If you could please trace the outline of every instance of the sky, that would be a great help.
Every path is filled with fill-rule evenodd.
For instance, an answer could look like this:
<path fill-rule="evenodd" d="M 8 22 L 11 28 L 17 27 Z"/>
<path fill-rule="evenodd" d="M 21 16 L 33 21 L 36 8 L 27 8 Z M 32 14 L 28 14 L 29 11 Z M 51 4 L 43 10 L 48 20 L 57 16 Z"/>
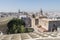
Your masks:
<path fill-rule="evenodd" d="M 3 12 L 16 12 L 20 9 L 22 11 L 29 11 L 27 12 L 31 11 L 35 11 L 33 12 L 38 11 L 41 9 L 45 11 L 60 11 L 60 0 L 0 0 L 0 11 Z"/>

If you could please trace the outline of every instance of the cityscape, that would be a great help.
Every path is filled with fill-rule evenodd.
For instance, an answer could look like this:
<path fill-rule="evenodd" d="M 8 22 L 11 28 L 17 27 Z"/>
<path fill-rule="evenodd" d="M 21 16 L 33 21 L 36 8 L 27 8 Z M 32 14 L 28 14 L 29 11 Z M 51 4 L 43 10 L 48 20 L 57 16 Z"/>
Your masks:
<path fill-rule="evenodd" d="M 16 0 L 18 1 L 14 0 L 16 1 L 12 0 L 14 1 L 10 0 L 9 1 L 7 0 L 4 2 L 4 0 L 1 1 L 2 4 L 0 8 L 0 12 L 1 10 L 0 15 L 0 40 L 60 40 L 60 8 L 59 10 L 60 7 L 57 7 L 59 4 L 60 1 L 56 0 L 52 0 L 54 1 L 50 0 L 49 1 L 47 0 L 46 1 L 44 0 L 28 0 L 30 1 L 26 0 Z M 44 4 L 45 1 L 45 4 L 47 4 L 47 5 L 43 6 L 45 7 L 42 7 Z M 1 7 L 4 5 L 5 2 L 5 7 Z M 51 7 L 53 9 L 49 10 Z M 54 4 L 58 4 L 57 6 Z M 47 6 L 48 4 L 48 7 L 47 9 Z M 38 5 L 40 7 L 37 7 Z M 8 9 L 9 10 L 6 9 L 7 7 Z M 13 9 L 16 8 L 15 10 Z M 24 3 L 24 7 L 23 5 Z M 34 7 L 35 5 L 36 7 Z M 56 7 L 54 7 L 55 5 Z M 36 8 L 36 10 L 34 9 Z M 7 4 L 8 3 L 10 4 Z"/>

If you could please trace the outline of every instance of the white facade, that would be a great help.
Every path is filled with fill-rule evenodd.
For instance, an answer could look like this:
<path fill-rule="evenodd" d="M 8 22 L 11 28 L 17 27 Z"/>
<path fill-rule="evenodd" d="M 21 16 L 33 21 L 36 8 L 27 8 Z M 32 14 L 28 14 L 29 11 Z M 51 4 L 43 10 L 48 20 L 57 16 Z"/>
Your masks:
<path fill-rule="evenodd" d="M 24 18 L 28 17 L 26 16 L 28 15 L 21 15 L 20 14 L 19 19 Z"/>

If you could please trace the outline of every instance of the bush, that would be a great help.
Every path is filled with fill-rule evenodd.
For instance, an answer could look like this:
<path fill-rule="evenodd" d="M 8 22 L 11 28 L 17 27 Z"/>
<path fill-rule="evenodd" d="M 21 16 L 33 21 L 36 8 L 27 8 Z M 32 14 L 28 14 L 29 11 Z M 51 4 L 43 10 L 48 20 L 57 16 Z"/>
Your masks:
<path fill-rule="evenodd" d="M 32 28 L 26 28 L 26 32 L 33 32 L 35 30 Z"/>
<path fill-rule="evenodd" d="M 26 31 L 24 26 L 22 25 L 20 29 L 22 29 L 20 31 L 22 32 L 20 33 L 25 33 L 25 31 Z"/>
<path fill-rule="evenodd" d="M 8 22 L 7 27 L 8 27 L 7 32 L 7 34 L 11 34 L 20 33 L 24 33 L 33 32 L 35 30 L 32 28 L 25 28 L 25 22 L 21 19 L 12 19 L 12 20 Z"/>
<path fill-rule="evenodd" d="M 7 26 L 8 28 L 7 32 L 8 34 L 19 33 L 25 32 L 25 27 L 24 29 L 25 23 L 22 19 L 13 19 L 9 22 L 8 22 Z"/>

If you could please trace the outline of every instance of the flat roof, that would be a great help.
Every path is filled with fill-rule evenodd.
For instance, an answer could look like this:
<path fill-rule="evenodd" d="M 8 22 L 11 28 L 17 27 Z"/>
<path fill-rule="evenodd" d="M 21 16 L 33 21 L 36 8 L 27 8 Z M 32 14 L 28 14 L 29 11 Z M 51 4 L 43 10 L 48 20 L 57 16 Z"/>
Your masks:
<path fill-rule="evenodd" d="M 43 18 L 40 20 L 49 21 L 60 21 L 60 19 L 51 19 L 47 18 Z"/>
<path fill-rule="evenodd" d="M 44 40 L 58 40 L 59 39 L 60 40 L 60 33 L 58 32 L 41 32 L 43 33 L 39 32 L 41 33 L 33 32 L 31 33 L 26 33 L 14 34 L 6 35 L 8 34 L 4 35 L 0 35 L 0 40 L 39 40 L 37 39 Z"/>

